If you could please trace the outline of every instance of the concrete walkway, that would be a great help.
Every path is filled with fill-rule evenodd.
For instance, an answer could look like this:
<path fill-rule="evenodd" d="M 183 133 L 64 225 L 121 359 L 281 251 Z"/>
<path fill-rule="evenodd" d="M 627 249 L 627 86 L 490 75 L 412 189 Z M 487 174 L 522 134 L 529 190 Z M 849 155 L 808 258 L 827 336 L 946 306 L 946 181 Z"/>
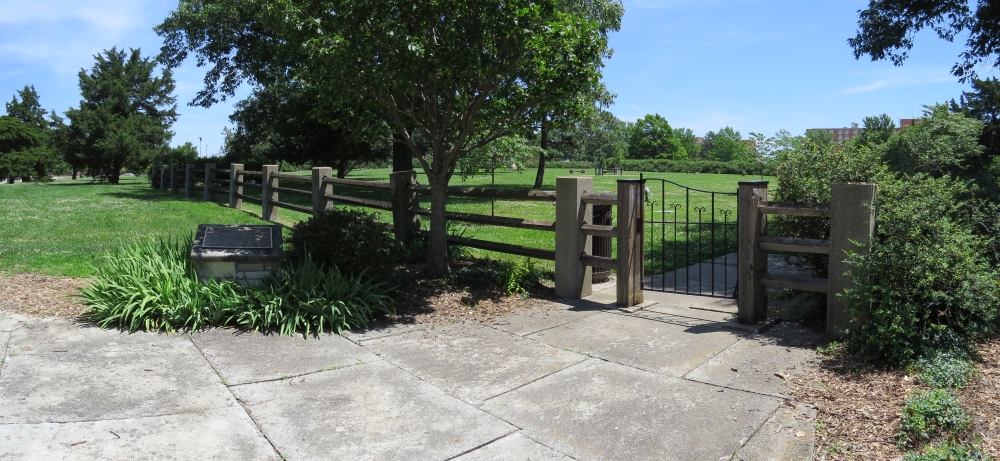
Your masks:
<path fill-rule="evenodd" d="M 0 459 L 124 459 L 341 460 L 784 460 L 811 459 L 814 411 L 789 401 L 784 377 L 800 371 L 815 353 L 803 346 L 816 341 L 814 334 L 792 324 L 780 325 L 761 335 L 733 329 L 731 300 L 647 292 L 645 309 L 632 312 L 614 309 L 607 287 L 585 300 L 525 311 L 490 324 L 416 325 L 381 325 L 367 331 L 307 340 L 219 330 L 179 335 L 140 333 L 130 335 L 60 320 L 35 320 L 0 312 L 0 351 L 6 351 L 0 373 Z"/>

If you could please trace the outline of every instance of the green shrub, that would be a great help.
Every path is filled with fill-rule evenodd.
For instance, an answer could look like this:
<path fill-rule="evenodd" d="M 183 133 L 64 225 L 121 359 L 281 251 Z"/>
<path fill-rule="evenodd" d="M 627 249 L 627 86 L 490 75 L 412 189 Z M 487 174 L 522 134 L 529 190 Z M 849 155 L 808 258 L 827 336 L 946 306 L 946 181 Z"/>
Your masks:
<path fill-rule="evenodd" d="M 962 445 L 950 440 L 932 446 L 922 453 L 911 453 L 902 460 L 907 461 L 987 461 L 991 459 L 971 443 Z"/>
<path fill-rule="evenodd" d="M 547 275 L 545 271 L 537 266 L 531 258 L 526 258 L 519 263 L 510 260 L 492 259 L 474 259 L 471 265 L 457 269 L 450 274 L 449 279 L 451 285 L 463 287 L 475 287 L 500 290 L 506 294 L 527 294 L 533 288 L 538 285 L 540 280 Z"/>
<path fill-rule="evenodd" d="M 236 323 L 243 328 L 260 332 L 276 331 L 283 336 L 300 332 L 304 335 L 326 333 L 340 334 L 343 330 L 364 327 L 379 313 L 393 313 L 395 309 L 387 287 L 361 272 L 354 276 L 345 275 L 334 266 L 328 270 L 313 262 L 308 254 L 300 261 L 285 264 L 280 272 L 266 277 L 260 286 L 249 290 L 246 305 L 236 316 Z"/>
<path fill-rule="evenodd" d="M 917 375 L 921 382 L 935 388 L 963 388 L 976 370 L 973 363 L 960 353 L 938 351 L 915 361 L 914 365 L 917 370 Z"/>
<path fill-rule="evenodd" d="M 356 276 L 364 272 L 370 278 L 380 281 L 394 281 L 394 270 L 405 258 L 405 250 L 394 237 L 386 225 L 378 221 L 375 214 L 362 211 L 336 207 L 306 221 L 300 222 L 293 227 L 287 243 L 290 250 L 286 252 L 286 259 L 292 263 L 302 263 L 309 257 L 317 264 L 326 268 L 336 267 L 342 272 L 348 275 Z"/>
<path fill-rule="evenodd" d="M 971 418 L 961 407 L 953 393 L 943 389 L 936 389 L 931 391 L 921 392 L 908 399 L 902 411 L 900 426 L 897 443 L 900 447 L 914 446 L 919 442 L 925 442 L 940 435 L 955 434 L 962 432 L 968 428 Z"/>
<path fill-rule="evenodd" d="M 283 335 L 301 332 L 305 335 L 363 327 L 379 313 L 394 312 L 394 304 L 385 285 L 372 280 L 362 272 L 355 276 L 345 275 L 335 268 L 326 271 L 307 255 L 300 261 L 283 264 L 280 272 L 265 278 L 261 287 L 244 287 L 232 281 L 219 282 L 211 280 L 201 283 L 189 258 L 193 238 L 181 240 L 141 241 L 110 254 L 92 283 L 81 290 L 83 303 L 91 308 L 86 316 L 104 328 L 117 328 L 131 332 L 145 330 L 172 332 L 180 330 L 198 330 L 214 326 L 235 326 L 257 331 L 276 331 Z"/>
<path fill-rule="evenodd" d="M 679 160 L 657 159 L 634 159 L 623 161 L 621 166 L 626 171 L 689 173 L 720 174 L 755 175 L 772 175 L 775 171 L 770 164 L 750 161 L 741 162 L 737 161 L 726 162 L 705 160 Z"/>
<path fill-rule="evenodd" d="M 234 282 L 209 281 L 201 284 L 189 258 L 193 238 L 186 239 L 144 240 L 117 250 L 106 257 L 93 282 L 82 290 L 81 301 L 91 309 L 85 315 L 103 328 L 117 328 L 131 332 L 142 330 L 173 332 L 180 329 L 198 330 L 224 323 L 227 313 L 240 308 L 244 289 Z"/>
<path fill-rule="evenodd" d="M 964 185 L 947 177 L 936 178 L 919 175 L 904 180 L 883 182 L 876 203 L 878 230 L 867 255 L 851 254 L 848 258 L 855 287 L 848 291 L 852 314 L 860 323 L 858 330 L 849 337 L 848 345 L 858 354 L 883 358 L 893 363 L 905 364 L 938 350 L 948 351 L 967 349 L 968 341 L 985 335 L 996 327 L 1000 302 L 1000 276 L 985 257 L 986 240 L 972 233 L 967 219 L 968 212 L 961 198 L 967 190 Z"/>

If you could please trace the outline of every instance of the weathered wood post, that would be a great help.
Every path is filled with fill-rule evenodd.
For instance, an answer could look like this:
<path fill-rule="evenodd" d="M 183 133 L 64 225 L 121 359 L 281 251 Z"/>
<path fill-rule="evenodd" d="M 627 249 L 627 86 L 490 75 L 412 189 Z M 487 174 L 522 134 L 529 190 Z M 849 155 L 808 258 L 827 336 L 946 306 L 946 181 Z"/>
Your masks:
<path fill-rule="evenodd" d="M 643 303 L 644 297 L 642 289 L 643 273 L 644 241 L 643 237 L 644 217 L 644 181 L 637 179 L 617 180 L 618 208 L 618 223 L 617 262 L 618 266 L 617 283 L 617 303 L 619 307 L 630 307 Z"/>
<path fill-rule="evenodd" d="M 214 201 L 214 194 L 212 189 L 215 185 L 214 181 L 216 176 L 215 170 L 216 168 L 216 163 L 209 163 L 205 165 L 204 189 L 203 200 L 208 201 Z"/>
<path fill-rule="evenodd" d="M 229 206 L 235 209 L 242 209 L 242 202 L 243 188 L 241 184 L 244 179 L 243 171 L 244 165 L 242 164 L 231 164 L 230 169 L 230 183 Z"/>
<path fill-rule="evenodd" d="M 852 278 L 845 275 L 851 268 L 845 261 L 849 250 L 863 255 L 868 252 L 867 247 L 854 244 L 868 245 L 874 233 L 875 225 L 875 212 L 873 206 L 877 191 L 877 185 L 866 183 L 832 183 L 831 188 L 831 202 L 830 251 L 828 283 L 829 289 L 827 299 L 828 305 L 826 330 L 828 335 L 841 336 L 854 325 L 851 320 L 848 301 L 843 292 L 853 286 Z"/>
<path fill-rule="evenodd" d="M 420 229 L 420 217 L 410 210 L 415 207 L 419 207 L 419 199 L 416 191 L 409 187 L 416 184 L 416 172 L 412 170 L 398 171 L 390 173 L 390 183 L 392 198 L 394 231 L 396 239 L 403 242 L 409 241 L 414 231 Z"/>
<path fill-rule="evenodd" d="M 272 178 L 271 175 L 278 172 L 278 165 L 264 165 L 262 169 L 262 219 L 270 221 L 276 221 L 278 217 L 278 208 L 271 203 L 278 200 L 278 192 L 272 189 L 278 185 L 278 178 Z"/>
<path fill-rule="evenodd" d="M 195 170 L 196 164 L 186 164 L 185 171 L 185 184 L 184 188 L 185 192 L 185 197 L 193 197 L 194 195 Z"/>
<path fill-rule="evenodd" d="M 170 164 L 170 189 L 171 193 L 178 193 L 178 183 L 177 185 L 178 179 L 177 170 L 178 164 Z"/>
<path fill-rule="evenodd" d="M 169 188 L 167 171 L 168 165 L 160 165 L 160 190 L 165 191 Z"/>
<path fill-rule="evenodd" d="M 329 177 L 333 177 L 333 171 L 331 167 L 314 167 L 312 170 L 312 201 L 313 217 L 319 217 L 325 211 L 331 208 L 332 204 L 324 196 L 332 193 L 332 184 L 324 184 L 323 180 Z"/>
<path fill-rule="evenodd" d="M 768 181 L 739 181 L 737 210 L 738 232 L 737 280 L 738 300 L 738 321 L 742 324 L 754 324 L 767 320 L 767 301 L 766 287 L 760 283 L 761 274 L 767 271 L 767 252 L 759 248 L 759 237 L 766 233 L 766 221 L 764 215 L 758 211 L 762 203 L 766 203 Z"/>
<path fill-rule="evenodd" d="M 592 207 L 582 202 L 582 194 L 593 192 L 593 179 L 589 177 L 557 177 L 556 190 L 556 225 L 555 248 L 555 292 L 557 296 L 569 299 L 579 299 L 592 294 L 592 268 L 583 264 L 580 257 L 591 253 L 592 239 L 581 232 L 581 226 L 592 221 Z"/>

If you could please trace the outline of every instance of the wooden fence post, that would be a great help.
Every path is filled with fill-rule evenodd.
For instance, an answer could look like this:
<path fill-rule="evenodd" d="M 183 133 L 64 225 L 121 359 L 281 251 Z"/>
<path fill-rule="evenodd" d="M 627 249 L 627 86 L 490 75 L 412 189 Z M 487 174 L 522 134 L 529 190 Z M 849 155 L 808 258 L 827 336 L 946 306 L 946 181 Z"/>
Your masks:
<path fill-rule="evenodd" d="M 186 164 L 185 171 L 185 197 L 194 197 L 194 184 L 195 180 L 194 176 L 196 164 Z"/>
<path fill-rule="evenodd" d="M 239 183 L 243 182 L 244 176 L 242 173 L 244 166 L 243 164 L 231 164 L 230 169 L 230 183 L 229 206 L 235 209 L 242 209 L 242 198 L 240 197 L 243 193 L 243 187 Z"/>
<path fill-rule="evenodd" d="M 738 253 L 737 260 L 738 320 L 740 324 L 756 324 L 767 319 L 767 288 L 760 283 L 761 276 L 767 269 L 767 251 L 759 249 L 759 237 L 766 233 L 766 219 L 759 211 L 760 205 L 767 201 L 767 181 L 740 181 L 738 187 L 737 219 L 738 223 Z"/>
<path fill-rule="evenodd" d="M 412 212 L 410 208 L 419 207 L 419 198 L 415 190 L 409 188 L 416 183 L 416 172 L 412 170 L 398 171 L 390 173 L 390 183 L 392 198 L 394 231 L 396 239 L 403 242 L 408 242 L 414 231 L 420 229 L 420 217 Z"/>
<path fill-rule="evenodd" d="M 276 221 L 278 217 L 278 208 L 272 205 L 272 201 L 278 201 L 278 192 L 273 190 L 273 187 L 278 186 L 278 178 L 272 178 L 270 174 L 278 172 L 278 165 L 263 165 L 262 172 L 262 219 L 270 221 Z"/>
<path fill-rule="evenodd" d="M 323 184 L 323 180 L 328 177 L 333 177 L 333 171 L 331 167 L 314 167 L 312 170 L 312 201 L 313 217 L 319 217 L 325 211 L 331 208 L 332 204 L 324 196 L 328 194 L 332 194 L 332 184 Z"/>
<path fill-rule="evenodd" d="M 845 262 L 847 250 L 864 255 L 869 250 L 864 246 L 858 246 L 854 242 L 864 245 L 870 243 L 875 227 L 875 212 L 872 206 L 877 192 L 877 186 L 869 183 L 832 183 L 831 188 L 831 200 L 830 207 L 832 214 L 830 230 L 830 251 L 828 285 L 827 335 L 841 336 L 854 325 L 851 320 L 848 301 L 843 291 L 853 286 L 852 278 L 845 275 L 851 267 Z"/>
<path fill-rule="evenodd" d="M 215 185 L 214 181 L 216 176 L 215 171 L 216 167 L 216 163 L 209 163 L 205 165 L 204 191 L 203 198 L 204 201 L 214 201 L 214 194 L 212 189 Z"/>
<path fill-rule="evenodd" d="M 177 170 L 178 164 L 170 164 L 170 189 L 171 193 L 178 193 L 178 187 L 177 180 L 179 179 L 177 174 Z"/>
<path fill-rule="evenodd" d="M 644 241 L 643 237 L 644 217 L 644 181 L 636 179 L 617 180 L 618 214 L 618 222 L 617 263 L 618 267 L 617 282 L 617 303 L 619 307 L 630 307 L 643 303 L 644 297 L 642 289 L 644 262 Z"/>
<path fill-rule="evenodd" d="M 569 299 L 578 299 L 588 296 L 592 293 L 592 268 L 583 264 L 580 257 L 591 253 L 592 239 L 581 231 L 581 226 L 592 221 L 592 207 L 582 202 L 582 194 L 593 192 L 593 178 L 573 176 L 571 177 L 557 177 L 556 192 L 555 278 L 555 292 L 557 296 Z"/>
<path fill-rule="evenodd" d="M 168 190 L 169 186 L 167 182 L 168 178 L 167 171 L 168 165 L 160 165 L 160 190 L 164 191 Z"/>

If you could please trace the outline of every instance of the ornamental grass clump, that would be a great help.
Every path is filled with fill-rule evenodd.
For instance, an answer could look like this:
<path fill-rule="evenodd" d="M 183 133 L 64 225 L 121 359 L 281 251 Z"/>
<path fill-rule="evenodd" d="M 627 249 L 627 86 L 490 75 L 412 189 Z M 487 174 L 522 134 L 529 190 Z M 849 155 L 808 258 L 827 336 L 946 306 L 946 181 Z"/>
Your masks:
<path fill-rule="evenodd" d="M 336 266 L 326 270 L 307 256 L 302 260 L 283 264 L 280 271 L 265 278 L 260 286 L 244 287 L 232 281 L 208 280 L 202 283 L 189 259 L 193 238 L 167 239 L 141 241 L 109 254 L 93 282 L 82 290 L 82 302 L 91 308 L 86 316 L 103 328 L 116 328 L 131 332 L 139 330 L 171 332 L 182 330 L 199 330 L 215 326 L 229 326 L 264 332 L 275 331 L 283 335 L 302 334 L 340 333 L 345 329 L 365 327 L 377 314 L 394 312 L 394 303 L 385 284 L 374 282 L 362 273 L 355 276 L 343 274 Z"/>
<path fill-rule="evenodd" d="M 219 282 L 211 280 L 201 284 L 189 258 L 193 238 L 189 237 L 180 239 L 165 239 L 140 241 L 117 250 L 106 256 L 96 278 L 89 286 L 82 288 L 81 302 L 91 308 L 86 316 L 103 328 L 116 328 L 132 332 L 139 330 L 173 332 L 180 329 L 197 330 L 225 323 L 228 314 L 242 306 L 244 289 L 234 282 Z"/>

